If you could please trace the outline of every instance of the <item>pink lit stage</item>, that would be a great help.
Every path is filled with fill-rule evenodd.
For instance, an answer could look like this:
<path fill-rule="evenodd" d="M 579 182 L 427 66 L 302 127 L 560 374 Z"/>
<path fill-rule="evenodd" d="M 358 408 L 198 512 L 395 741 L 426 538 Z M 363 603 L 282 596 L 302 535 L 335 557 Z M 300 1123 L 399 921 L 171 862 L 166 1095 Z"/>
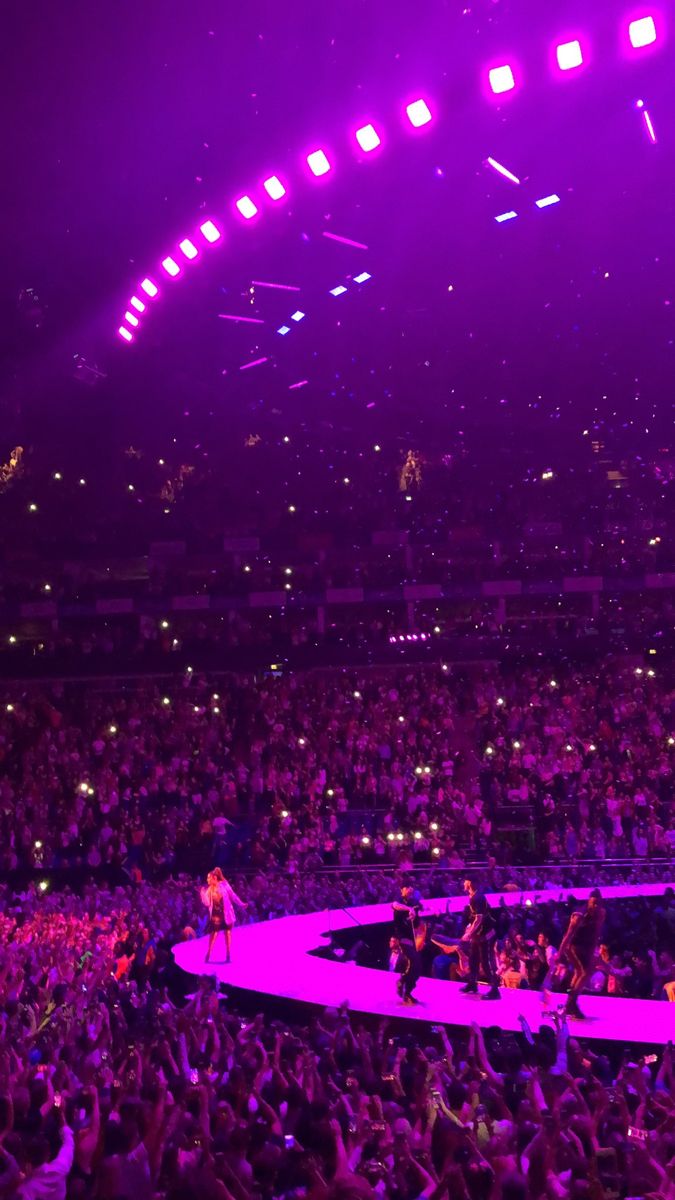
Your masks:
<path fill-rule="evenodd" d="M 234 988 L 320 1006 L 337 1006 L 346 1000 L 353 1012 L 438 1024 L 495 1026 L 514 1031 L 520 1030 L 519 1013 L 524 1015 L 535 1033 L 546 1022 L 539 992 L 503 989 L 499 1001 L 482 1002 L 479 997 L 461 995 L 459 984 L 422 977 L 414 993 L 419 1002 L 416 1007 L 403 1007 L 397 998 L 395 976 L 385 971 L 317 957 L 310 952 L 327 946 L 332 932 L 352 927 L 390 923 L 391 904 L 381 904 L 357 908 L 325 911 L 236 927 L 233 936 L 233 962 L 226 966 L 222 960 L 205 965 L 207 938 L 177 944 L 173 949 L 176 964 L 191 975 L 211 974 Z M 573 1033 L 590 1039 L 665 1044 L 675 1037 L 675 1006 L 666 1002 L 583 996 L 581 1005 L 588 1019 L 573 1024 Z M 530 901 L 532 905 L 573 895 L 578 901 L 587 899 L 590 888 L 489 895 L 490 904 L 510 906 Z M 667 884 L 603 887 L 603 896 L 607 899 L 662 895 Z M 462 912 L 467 904 L 465 896 L 427 900 L 424 911 L 437 913 Z M 224 938 L 220 937 L 215 948 L 218 960 L 224 955 Z"/>

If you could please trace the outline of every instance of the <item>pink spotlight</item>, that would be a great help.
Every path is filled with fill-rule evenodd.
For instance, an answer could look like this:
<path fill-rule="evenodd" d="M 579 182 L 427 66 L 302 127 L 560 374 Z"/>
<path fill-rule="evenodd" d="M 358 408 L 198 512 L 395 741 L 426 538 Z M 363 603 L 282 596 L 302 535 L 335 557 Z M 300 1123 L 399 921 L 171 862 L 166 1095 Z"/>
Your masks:
<path fill-rule="evenodd" d="M 183 254 L 188 260 L 192 260 L 197 257 L 198 252 L 196 247 L 190 239 L 186 238 L 179 244 L 179 248 Z"/>
<path fill-rule="evenodd" d="M 134 315 L 131 311 L 125 311 L 125 319 L 129 325 L 133 327 L 137 327 L 139 325 L 139 321 L 138 317 Z"/>
<path fill-rule="evenodd" d="M 421 98 L 408 104 L 405 109 L 407 117 L 414 128 L 419 128 L 429 123 L 432 118 L 431 112 L 425 100 Z"/>
<path fill-rule="evenodd" d="M 269 197 L 274 201 L 281 199 L 286 193 L 286 189 L 277 176 L 273 175 L 264 181 L 263 186 Z"/>
<path fill-rule="evenodd" d="M 372 124 L 368 124 L 356 130 L 355 137 L 359 145 L 364 152 L 369 152 L 375 149 L 381 144 L 381 140 Z"/>
<path fill-rule="evenodd" d="M 167 256 L 161 263 L 162 267 L 170 277 L 176 277 L 180 272 L 180 268 L 173 258 L 171 256 Z"/>
<path fill-rule="evenodd" d="M 643 48 L 654 43 L 657 37 L 655 21 L 653 16 L 650 15 L 631 21 L 629 25 L 629 39 L 632 47 L 635 49 Z"/>
<path fill-rule="evenodd" d="M 140 288 L 148 297 L 153 298 L 158 295 L 158 288 L 148 277 L 140 283 Z"/>
<path fill-rule="evenodd" d="M 248 220 L 254 217 L 258 213 L 258 208 L 249 196 L 245 195 L 235 202 L 235 206 L 243 217 Z"/>
<path fill-rule="evenodd" d="M 137 296 L 133 296 L 130 301 L 130 305 L 134 308 L 139 312 L 142 313 L 145 311 L 146 306 Z"/>
<path fill-rule="evenodd" d="M 507 64 L 489 69 L 488 77 L 491 89 L 495 94 L 501 94 L 514 89 L 515 85 L 515 80 L 512 67 Z"/>
<path fill-rule="evenodd" d="M 578 40 L 572 40 L 556 46 L 556 57 L 558 66 L 561 71 L 565 71 L 577 68 L 583 64 L 583 55 L 581 45 Z"/>
<path fill-rule="evenodd" d="M 308 154 L 306 160 L 308 165 L 313 174 L 318 177 L 325 175 L 331 169 L 331 165 L 324 151 L 320 149 Z"/>
<path fill-rule="evenodd" d="M 202 235 L 208 243 L 213 244 L 221 238 L 221 233 L 213 221 L 207 219 L 199 228 Z"/>
<path fill-rule="evenodd" d="M 128 342 L 133 342 L 133 334 L 123 325 L 118 328 L 118 333 L 121 338 Z"/>

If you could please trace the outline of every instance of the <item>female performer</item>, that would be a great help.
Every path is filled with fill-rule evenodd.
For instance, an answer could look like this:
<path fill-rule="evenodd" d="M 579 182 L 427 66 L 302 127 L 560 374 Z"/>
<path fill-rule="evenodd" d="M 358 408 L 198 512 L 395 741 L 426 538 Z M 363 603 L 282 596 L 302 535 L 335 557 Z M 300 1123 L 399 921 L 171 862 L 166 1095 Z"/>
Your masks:
<path fill-rule="evenodd" d="M 240 899 L 225 879 L 219 866 L 207 875 L 207 886 L 200 891 L 202 901 L 209 910 L 209 919 L 207 929 L 209 940 L 205 963 L 210 961 L 211 952 L 219 932 L 224 930 L 226 943 L 226 963 L 230 963 L 232 929 L 235 922 L 234 904 L 238 905 L 244 910 L 248 906 Z"/>

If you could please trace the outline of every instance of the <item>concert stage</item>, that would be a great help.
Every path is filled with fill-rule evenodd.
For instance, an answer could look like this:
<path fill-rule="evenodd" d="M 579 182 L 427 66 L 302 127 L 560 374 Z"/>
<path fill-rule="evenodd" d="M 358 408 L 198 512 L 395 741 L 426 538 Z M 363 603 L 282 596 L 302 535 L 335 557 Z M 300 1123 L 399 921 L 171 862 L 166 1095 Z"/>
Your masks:
<path fill-rule="evenodd" d="M 391 922 L 391 904 L 380 904 L 364 907 L 326 911 L 235 927 L 233 935 L 233 961 L 229 966 L 217 960 L 205 965 L 207 937 L 181 943 L 172 948 L 177 966 L 194 975 L 211 974 L 234 989 L 320 1006 L 337 1006 L 346 1000 L 353 1012 L 434 1024 L 496 1026 L 513 1031 L 520 1030 L 519 1014 L 523 1014 L 534 1032 L 547 1023 L 538 991 L 500 989 L 500 1000 L 489 1002 L 461 994 L 459 984 L 421 977 L 415 992 L 417 1007 L 402 1006 L 396 992 L 396 976 L 388 972 L 318 956 L 314 953 L 329 946 L 331 934 L 350 927 L 384 925 Z M 581 1005 L 588 1019 L 570 1023 L 573 1035 L 591 1039 L 664 1045 L 675 1036 L 675 1005 L 660 1001 L 581 996 Z M 489 895 L 490 904 L 509 906 L 529 901 L 534 905 L 571 896 L 585 901 L 591 889 L 577 889 Z M 667 884 L 603 887 L 603 897 L 608 900 L 639 896 L 662 896 Z M 467 904 L 466 896 L 425 901 L 425 912 L 462 912 Z M 219 936 L 215 949 L 219 960 L 224 954 L 224 938 Z"/>

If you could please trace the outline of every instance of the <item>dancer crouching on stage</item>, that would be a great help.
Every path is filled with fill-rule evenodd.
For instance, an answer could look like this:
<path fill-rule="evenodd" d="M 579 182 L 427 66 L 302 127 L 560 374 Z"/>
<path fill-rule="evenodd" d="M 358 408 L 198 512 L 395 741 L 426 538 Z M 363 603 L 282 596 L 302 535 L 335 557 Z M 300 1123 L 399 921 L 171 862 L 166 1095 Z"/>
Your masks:
<path fill-rule="evenodd" d="M 585 985 L 593 967 L 597 948 L 605 919 L 605 910 L 601 902 L 602 897 L 599 888 L 594 888 L 590 893 L 585 910 L 573 913 L 558 953 L 558 958 L 568 962 L 573 969 L 565 1011 L 567 1015 L 576 1018 L 583 1018 L 584 1014 L 579 1007 L 578 997 Z"/>
<path fill-rule="evenodd" d="M 231 962 L 231 945 L 232 929 L 235 922 L 234 904 L 238 905 L 244 910 L 248 906 L 240 899 L 225 879 L 221 869 L 217 867 L 207 875 L 207 886 L 199 891 L 202 901 L 209 911 L 209 918 L 207 929 L 209 940 L 205 962 L 209 963 L 212 950 L 219 932 L 224 931 L 226 943 L 226 964 Z"/>

